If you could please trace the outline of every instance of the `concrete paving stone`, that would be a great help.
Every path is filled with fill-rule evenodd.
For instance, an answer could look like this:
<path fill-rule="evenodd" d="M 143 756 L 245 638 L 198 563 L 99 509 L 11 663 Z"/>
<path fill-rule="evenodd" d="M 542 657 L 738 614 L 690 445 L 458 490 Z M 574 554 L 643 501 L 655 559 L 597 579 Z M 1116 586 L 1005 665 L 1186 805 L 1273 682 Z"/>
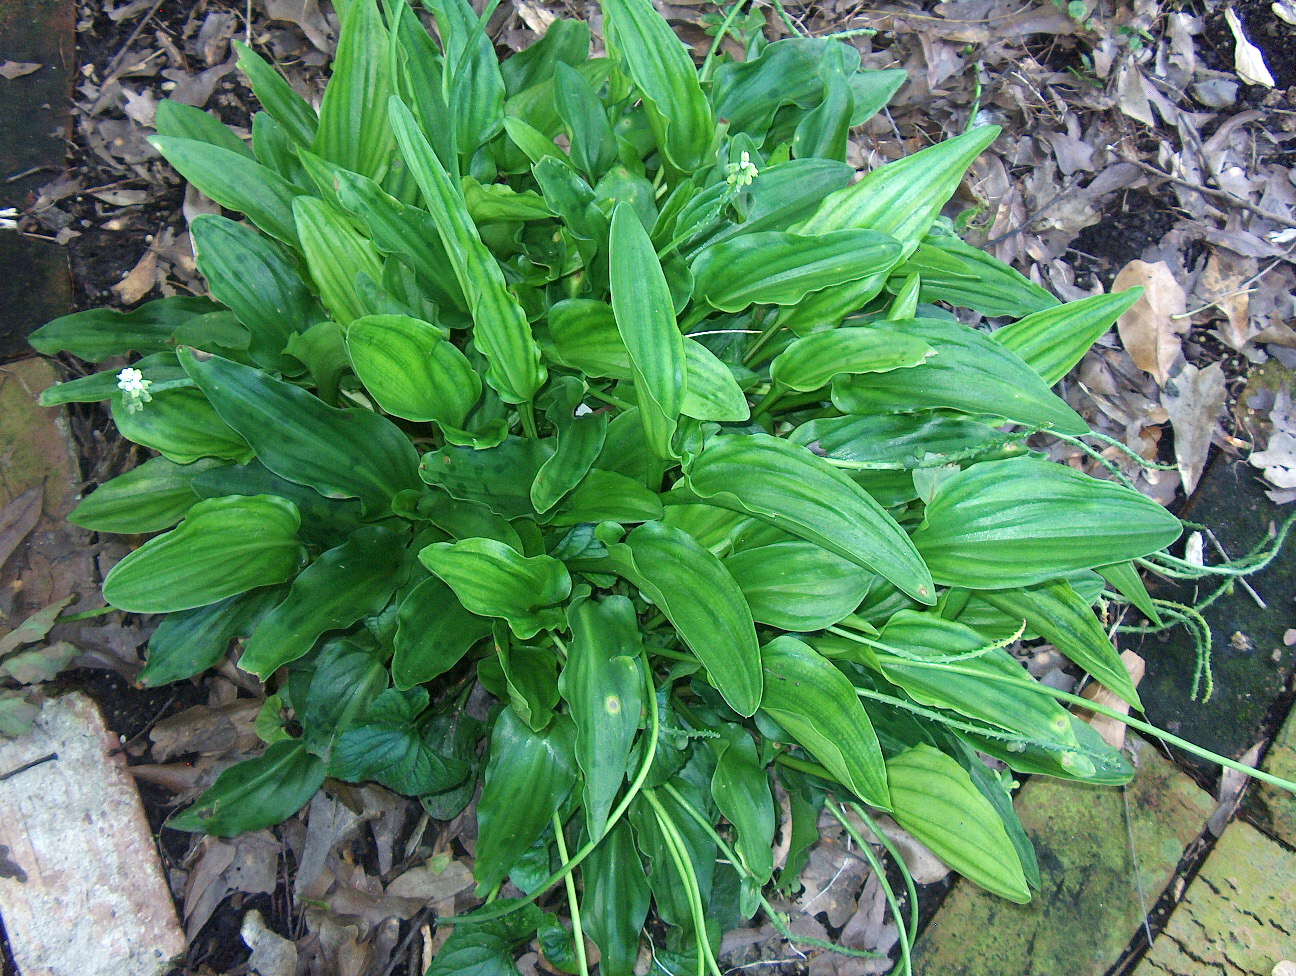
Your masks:
<path fill-rule="evenodd" d="M 0 774 L 8 773 L 52 753 L 58 756 L 0 781 L 0 843 L 7 851 L 0 874 L 0 912 L 15 960 L 22 976 L 159 976 L 185 948 L 185 941 L 135 785 L 121 756 L 112 754 L 118 743 L 91 700 L 75 692 L 45 703 L 32 731 L 18 739 L 0 741 Z"/>
<path fill-rule="evenodd" d="M 1296 950 L 1296 855 L 1240 820 L 1227 828 L 1161 932 L 1133 976 L 1270 976 L 1281 962 L 1291 959 Z"/>
<path fill-rule="evenodd" d="M 1117 960 L 1143 921 L 1142 905 L 1152 906 L 1173 876 L 1184 850 L 1199 834 L 1215 802 L 1144 740 L 1132 735 L 1127 741 L 1139 765 L 1135 779 L 1125 788 L 1091 787 L 1037 775 L 1023 789 L 1015 807 L 1035 844 L 1041 868 L 1041 888 L 1029 905 L 1017 906 L 992 895 L 964 880 L 959 881 L 917 944 L 914 971 L 919 976 L 1101 976 Z M 1131 855 L 1131 833 L 1137 861 Z"/>
<path fill-rule="evenodd" d="M 1291 847 L 1296 848 L 1296 795 L 1275 786 L 1256 782 L 1253 787 L 1246 806 L 1247 815 L 1267 833 Z M 1262 766 L 1268 772 L 1291 781 L 1296 781 L 1296 709 L 1294 709 L 1271 745 Z"/>

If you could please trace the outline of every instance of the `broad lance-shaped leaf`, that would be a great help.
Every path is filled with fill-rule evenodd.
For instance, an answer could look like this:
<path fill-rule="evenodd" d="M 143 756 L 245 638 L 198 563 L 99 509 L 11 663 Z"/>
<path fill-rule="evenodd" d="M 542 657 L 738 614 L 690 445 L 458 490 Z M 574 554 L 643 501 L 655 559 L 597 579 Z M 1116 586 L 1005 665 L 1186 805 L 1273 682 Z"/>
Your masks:
<path fill-rule="evenodd" d="M 649 0 L 603 0 L 604 30 L 610 51 L 641 92 L 658 145 L 675 168 L 689 173 L 701 164 L 716 135 L 712 109 L 701 89 L 696 68 L 686 48 Z"/>
<path fill-rule="evenodd" d="M 777 721 L 845 786 L 868 804 L 883 809 L 891 809 L 887 776 L 877 736 L 849 680 L 829 661 L 804 642 L 784 635 L 763 646 L 760 653 L 766 677 L 761 709 Z"/>
<path fill-rule="evenodd" d="M 508 403 L 528 403 L 545 380 L 545 371 L 525 313 L 516 297 L 509 291 L 502 270 L 481 239 L 469 215 L 462 194 L 424 136 L 406 105 L 393 95 L 387 107 L 400 150 L 433 217 L 474 320 L 474 340 L 488 360 L 487 383 Z"/>
<path fill-rule="evenodd" d="M 887 288 L 896 291 L 896 282 L 916 273 L 921 276 L 920 301 L 925 304 L 945 302 L 958 307 L 970 308 L 989 316 L 1024 316 L 1061 304 L 1055 297 L 1014 269 L 986 252 L 967 244 L 938 225 L 906 262 L 895 269 Z"/>
<path fill-rule="evenodd" d="M 330 78 L 320 106 L 318 127 L 311 148 L 313 152 L 351 171 L 379 179 L 391 163 L 392 137 L 386 115 L 386 100 L 392 94 L 390 40 L 375 0 L 350 0 L 342 10 L 342 28 Z"/>
<path fill-rule="evenodd" d="M 816 544 L 797 539 L 742 550 L 724 559 L 723 563 L 740 587 L 756 621 L 791 632 L 813 632 L 838 623 L 858 607 L 877 578 L 873 573 Z"/>
<path fill-rule="evenodd" d="M 210 293 L 230 309 L 251 333 L 250 354 L 262 367 L 292 371 L 295 362 L 283 353 L 293 333 L 303 331 L 323 317 L 309 289 L 280 246 L 247 226 L 214 214 L 201 214 L 189 222 L 197 266 L 207 280 Z"/>
<path fill-rule="evenodd" d="M 886 372 L 920 365 L 936 354 L 935 350 L 919 337 L 865 328 L 847 328 L 843 327 L 809 335 L 794 341 L 771 364 L 770 373 L 773 381 L 786 388 L 802 392 L 810 392 L 825 386 L 835 375 Z"/>
<path fill-rule="evenodd" d="M 483 790 L 477 808 L 479 831 L 474 872 L 478 882 L 478 892 L 484 895 L 503 879 L 548 826 L 553 815 L 576 784 L 577 771 L 574 755 L 574 729 L 570 720 L 560 715 L 545 733 L 532 732 L 509 706 L 499 713 L 492 734 Z"/>
<path fill-rule="evenodd" d="M 616 207 L 611 224 L 610 251 L 611 300 L 617 328 L 629 354 L 635 380 L 635 391 L 642 421 L 650 444 L 660 457 L 675 457 L 672 441 L 686 390 L 687 371 L 683 337 L 676 322 L 672 299 L 659 260 L 646 231 L 631 207 L 622 203 Z"/>
<path fill-rule="evenodd" d="M 318 114 L 268 62 L 243 42 L 234 39 L 233 45 L 238 55 L 238 67 L 248 79 L 254 94 L 265 109 L 288 133 L 295 142 L 305 147 L 311 146 L 318 127 Z"/>
<path fill-rule="evenodd" d="M 432 680 L 455 666 L 475 643 L 491 632 L 491 619 L 471 613 L 463 608 L 448 585 L 437 577 L 428 577 L 412 588 L 401 602 L 397 612 L 397 629 L 394 639 L 394 653 L 391 666 L 393 682 L 398 689 L 405 690 Z"/>
<path fill-rule="evenodd" d="M 224 420 L 250 443 L 262 465 L 284 479 L 311 487 L 329 498 L 359 498 L 370 516 L 383 516 L 390 510 L 391 498 L 403 489 L 419 488 L 418 458 L 406 434 L 388 420 L 364 408 L 332 408 L 307 391 L 252 368 L 189 349 L 180 350 L 181 363 Z"/>
<path fill-rule="evenodd" d="M 683 531 L 658 522 L 648 522 L 631 532 L 625 543 L 610 547 L 612 569 L 635 584 L 668 618 L 682 638 L 707 669 L 710 679 L 731 707 L 745 717 L 753 714 L 760 703 L 762 683 L 758 645 L 752 616 L 740 589 L 718 558 Z"/>
<path fill-rule="evenodd" d="M 894 819 L 952 868 L 987 890 L 1020 905 L 1031 900 L 1020 859 L 996 811 L 977 789 L 967 772 L 953 759 L 927 744 L 918 744 L 886 762 Z"/>
<path fill-rule="evenodd" d="M 1086 602 L 1079 597 L 1066 580 L 1053 580 L 1028 587 L 982 591 L 979 595 L 1002 612 L 1026 621 L 1029 628 L 1054 645 L 1065 655 L 1126 702 L 1141 711 L 1141 703 L 1132 681 L 1106 631 Z"/>
<path fill-rule="evenodd" d="M 327 203 L 315 197 L 299 197 L 292 205 L 300 239 L 300 246 L 312 278 L 319 290 L 320 299 L 335 321 L 344 328 L 370 310 L 358 282 L 365 279 L 377 285 L 383 278 L 381 255 L 369 239 L 357 233 L 351 222 Z"/>
<path fill-rule="evenodd" d="M 204 606 L 254 588 L 282 582 L 296 573 L 306 552 L 296 537 L 300 519 L 296 508 L 289 502 L 272 494 L 211 499 L 195 503 L 178 527 L 149 541 L 114 566 L 103 583 L 104 600 L 119 609 L 139 613 L 164 613 Z"/>
<path fill-rule="evenodd" d="M 258 626 L 239 661 L 239 667 L 266 679 L 280 667 L 307 654 L 324 632 L 347 628 L 361 618 L 381 611 L 409 570 L 402 536 L 382 526 L 372 525 L 359 528 L 346 543 L 324 553 L 295 579 L 287 596 Z"/>
<path fill-rule="evenodd" d="M 358 377 L 380 406 L 390 414 L 415 422 L 436 421 L 461 428 L 468 412 L 480 397 L 482 383 L 467 357 L 447 339 L 443 332 L 428 322 L 404 315 L 372 315 L 354 319 L 347 331 L 347 349 Z"/>
<path fill-rule="evenodd" d="M 812 236 L 804 236 L 778 231 L 742 234 L 702 250 L 691 264 L 695 279 L 694 296 L 723 311 L 738 312 L 753 304 L 795 305 L 808 293 L 888 270 L 900 257 L 900 243 L 876 231 L 851 229 Z"/>
<path fill-rule="evenodd" d="M 1136 568 L 1132 562 L 1128 561 L 1097 567 L 1096 571 L 1118 592 L 1125 597 L 1146 616 L 1153 625 L 1159 628 L 1162 623 L 1155 603 L 1148 592 Z"/>
<path fill-rule="evenodd" d="M 641 859 L 635 844 L 630 824 L 623 820 L 618 822 L 580 867 L 582 893 L 580 907 L 586 933 L 600 949 L 600 973 L 604 976 L 632 976 L 638 956 L 640 936 L 650 905 L 650 891 Z"/>
<path fill-rule="evenodd" d="M 716 435 L 685 466 L 687 492 L 699 500 L 756 517 L 826 549 L 886 578 L 920 603 L 935 603 L 934 584 L 921 556 L 894 519 L 850 479 L 803 448 L 768 435 Z"/>
<path fill-rule="evenodd" d="M 1132 288 L 1115 294 L 1093 296 L 1035 312 L 990 334 L 991 338 L 1013 352 L 1036 371 L 1049 386 L 1056 384 L 1076 365 L 1088 350 L 1142 294 L 1142 288 Z"/>
<path fill-rule="evenodd" d="M 991 144 L 1000 132 L 999 126 L 980 126 L 961 135 L 874 170 L 859 181 L 826 197 L 812 217 L 789 229 L 793 234 L 818 235 L 850 228 L 866 228 L 890 235 L 903 245 L 906 255 L 912 252 L 946 203 L 956 192 L 966 170 L 981 152 Z"/>
<path fill-rule="evenodd" d="M 199 499 L 192 487 L 193 479 L 205 470 L 224 463 L 215 459 L 201 459 L 189 465 L 178 465 L 162 457 L 156 457 L 100 486 L 68 515 L 68 521 L 94 531 L 120 533 L 149 533 L 168 528 L 178 522 Z"/>
<path fill-rule="evenodd" d="M 563 609 L 555 606 L 571 593 L 571 581 L 565 565 L 547 555 L 525 557 L 506 544 L 485 538 L 473 538 L 455 543 L 436 543 L 421 550 L 418 557 L 425 567 L 448 584 L 466 609 L 478 615 L 506 619 L 515 636 L 522 640 L 528 640 L 544 629 L 560 626 L 563 620 Z"/>
<path fill-rule="evenodd" d="M 588 600 L 575 605 L 568 616 L 573 636 L 558 687 L 569 707 L 576 728 L 575 757 L 584 776 L 584 810 L 589 835 L 594 838 L 602 836 L 613 801 L 625 778 L 627 763 L 644 702 L 644 683 L 637 660 L 642 650 L 642 638 L 631 600 L 621 596 L 610 596 L 599 602 Z"/>
<path fill-rule="evenodd" d="M 293 200 L 303 192 L 270 169 L 236 152 L 189 139 L 153 135 L 148 140 L 181 175 L 203 193 L 227 209 L 243 213 L 257 226 L 280 241 L 295 247 L 299 243 L 292 211 Z"/>
<path fill-rule="evenodd" d="M 1022 452 L 1023 433 L 1004 433 L 986 424 L 963 416 L 951 417 L 929 415 L 886 414 L 825 418 L 804 422 L 788 435 L 790 442 L 812 447 L 820 456 L 848 461 L 864 470 L 889 470 L 910 469 L 958 462 L 1001 452 Z"/>
<path fill-rule="evenodd" d="M 944 408 L 970 414 L 1000 417 L 1030 427 L 1049 427 L 1073 436 L 1088 433 L 1088 425 L 1071 407 L 1050 391 L 1043 379 L 1015 355 L 983 333 L 953 321 L 923 318 L 886 322 L 886 329 L 927 343 L 937 353 L 912 371 L 841 376 L 833 382 L 832 401 L 844 413 L 867 415 Z"/>
<path fill-rule="evenodd" d="M 270 744 L 261 756 L 240 762 L 222 772 L 213 785 L 200 796 L 191 807 L 169 819 L 166 824 L 173 829 L 205 833 L 217 836 L 232 836 L 274 825 L 285 820 L 304 806 L 318 791 L 325 778 L 325 763 L 307 752 L 301 740 L 289 739 Z"/>
<path fill-rule="evenodd" d="M 129 312 L 108 308 L 92 309 L 56 318 L 33 332 L 29 341 L 36 351 L 50 357 L 60 352 L 69 352 L 81 359 L 98 363 L 110 357 L 135 352 L 144 355 L 171 351 L 174 345 L 172 338 L 176 330 L 197 316 L 220 310 L 220 306 L 208 299 L 189 296 L 171 296 L 146 303 Z M 53 405 L 59 401 L 42 394 L 41 405 Z M 65 384 L 60 384 L 45 392 L 51 394 Z"/>
<path fill-rule="evenodd" d="M 251 590 L 202 607 L 168 614 L 153 633 L 148 645 L 147 664 L 137 679 L 144 687 L 157 687 L 191 677 L 217 664 L 229 650 L 230 642 L 236 638 L 250 636 L 259 620 L 283 598 L 283 586 L 271 586 Z"/>
<path fill-rule="evenodd" d="M 113 418 L 122 436 L 135 443 L 155 450 L 174 463 L 187 465 L 206 457 L 213 457 L 242 462 L 249 460 L 253 452 L 247 441 L 220 417 L 202 391 L 191 387 L 179 387 L 155 391 L 145 409 L 132 411 L 126 407 L 121 392 L 114 392 L 110 400 Z"/>
<path fill-rule="evenodd" d="M 721 738 L 709 743 L 717 754 L 716 767 L 711 780 L 711 794 L 723 816 L 734 826 L 737 832 L 736 849 L 745 866 L 762 884 L 769 881 L 773 872 L 773 850 L 776 825 L 773 799 L 770 788 L 769 777 L 759 757 L 756 744 L 746 731 L 731 725 Z"/>
<path fill-rule="evenodd" d="M 1111 482 L 1094 479 L 1064 465 L 1027 458 L 979 463 L 941 482 L 925 512 L 925 519 L 912 538 L 939 584 L 978 589 L 998 589 L 1033 585 L 1069 572 L 1145 556 L 1175 542 L 1182 530 L 1179 520 L 1150 498 Z"/>

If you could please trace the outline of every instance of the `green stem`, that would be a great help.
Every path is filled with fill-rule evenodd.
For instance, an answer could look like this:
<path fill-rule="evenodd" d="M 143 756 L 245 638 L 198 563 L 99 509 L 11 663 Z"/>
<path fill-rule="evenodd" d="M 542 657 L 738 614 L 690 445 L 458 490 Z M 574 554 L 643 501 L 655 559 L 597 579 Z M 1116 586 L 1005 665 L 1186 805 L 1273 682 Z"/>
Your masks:
<path fill-rule="evenodd" d="M 693 917 L 695 942 L 698 954 L 697 974 L 703 976 L 709 968 L 714 976 L 721 976 L 718 966 L 711 951 L 706 931 L 705 910 L 702 904 L 700 888 L 691 858 L 677 827 L 651 788 L 643 791 L 643 797 L 652 807 L 668 851 L 683 884 L 690 903 L 690 913 Z"/>
<path fill-rule="evenodd" d="M 61 615 L 57 617 L 55 622 L 60 624 L 80 621 L 105 615 L 113 612 L 118 609 L 110 605 L 107 605 L 102 607 L 67 615 Z"/>
<path fill-rule="evenodd" d="M 573 927 L 573 936 L 579 976 L 589 976 L 589 970 L 581 917 L 574 879 L 570 873 L 564 879 L 569 909 Z M 553 815 L 553 825 L 555 832 L 559 857 L 565 863 L 568 859 L 568 852 L 562 822 L 557 811 Z"/>
<path fill-rule="evenodd" d="M 525 436 L 531 439 L 538 439 L 538 430 L 534 407 L 534 403 L 530 400 L 518 405 Z"/>
<path fill-rule="evenodd" d="M 896 897 L 883 868 L 871 848 L 845 816 L 838 805 L 832 799 L 826 799 L 825 805 L 859 847 L 861 852 L 869 863 L 881 886 L 888 905 L 899 930 L 902 970 L 906 976 L 912 976 L 911 947 L 911 938 Z"/>
<path fill-rule="evenodd" d="M 590 855 L 625 814 L 635 798 L 642 790 L 656 756 L 660 731 L 660 719 L 655 689 L 646 650 L 641 652 L 640 664 L 646 686 L 649 705 L 650 727 L 649 739 L 643 762 L 627 793 L 609 815 L 603 831 L 598 838 L 591 839 L 557 870 L 542 882 L 531 894 L 503 908 L 481 909 L 465 914 L 441 919 L 443 924 L 452 925 L 482 921 L 498 918 L 537 900 L 555 884 L 565 878 Z"/>
<path fill-rule="evenodd" d="M 743 357 L 743 365 L 750 367 L 764 346 L 781 327 L 777 311 L 773 321 L 767 326 L 763 328 L 751 347 Z"/>
<path fill-rule="evenodd" d="M 702 82 L 708 81 L 714 68 L 714 62 L 724 38 L 728 35 L 740 11 L 746 5 L 746 0 L 740 0 L 731 7 L 720 25 L 716 35 L 700 70 L 700 78 Z"/>
<path fill-rule="evenodd" d="M 844 786 L 827 769 L 820 765 L 779 752 L 775 757 L 775 762 L 788 768 L 817 777 L 838 786 Z"/>
<path fill-rule="evenodd" d="M 772 382 L 768 391 L 751 414 L 750 420 L 754 423 L 769 413 L 789 390 L 777 382 Z"/>

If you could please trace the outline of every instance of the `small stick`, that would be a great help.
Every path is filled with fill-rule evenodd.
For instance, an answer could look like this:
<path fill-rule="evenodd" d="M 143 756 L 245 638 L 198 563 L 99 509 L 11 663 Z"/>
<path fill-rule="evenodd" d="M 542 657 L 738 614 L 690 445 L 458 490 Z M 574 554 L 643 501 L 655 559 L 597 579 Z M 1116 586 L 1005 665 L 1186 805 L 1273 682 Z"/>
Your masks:
<path fill-rule="evenodd" d="M 5 781 L 33 768 L 50 761 L 57 761 L 59 757 L 57 753 L 50 753 L 0 775 L 0 781 Z"/>
<path fill-rule="evenodd" d="M 1254 600 L 1261 610 L 1267 610 L 1268 606 L 1263 599 L 1244 577 L 1237 577 L 1237 579 Z M 1207 528 L 1205 531 L 1212 544 L 1221 557 L 1230 563 L 1233 561 L 1211 529 Z"/>
<path fill-rule="evenodd" d="M 1172 175 L 1154 166 L 1118 151 L 1122 159 L 1155 176 L 1199 193 L 1225 200 L 1257 216 L 1291 228 L 1296 228 L 1296 220 L 1268 211 L 1241 198 L 1230 192 L 1201 185 Z"/>

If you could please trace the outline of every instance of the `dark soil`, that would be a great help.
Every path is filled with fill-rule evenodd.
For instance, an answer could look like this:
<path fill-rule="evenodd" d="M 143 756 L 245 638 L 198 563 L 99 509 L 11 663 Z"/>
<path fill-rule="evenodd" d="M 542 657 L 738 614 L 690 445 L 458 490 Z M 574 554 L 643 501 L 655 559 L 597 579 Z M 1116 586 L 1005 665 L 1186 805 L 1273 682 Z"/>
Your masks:
<path fill-rule="evenodd" d="M 1230 4 L 1241 21 L 1246 38 L 1263 52 L 1265 62 L 1279 89 L 1287 89 L 1296 86 L 1296 31 L 1273 13 L 1269 0 L 1239 0 Z M 1206 16 L 1204 42 L 1197 50 L 1210 67 L 1220 71 L 1233 72 L 1235 41 L 1224 15 L 1225 5 L 1221 4 L 1215 11 Z M 1265 89 L 1252 86 L 1249 91 L 1245 85 L 1239 95 L 1252 98 L 1265 96 Z"/>
<path fill-rule="evenodd" d="M 1104 215 L 1100 222 L 1082 230 L 1071 246 L 1076 268 L 1095 274 L 1108 289 L 1116 275 L 1125 264 L 1139 258 L 1145 249 L 1157 244 L 1172 228 L 1179 218 L 1166 200 L 1143 190 L 1132 190 L 1122 195 L 1119 209 Z"/>

